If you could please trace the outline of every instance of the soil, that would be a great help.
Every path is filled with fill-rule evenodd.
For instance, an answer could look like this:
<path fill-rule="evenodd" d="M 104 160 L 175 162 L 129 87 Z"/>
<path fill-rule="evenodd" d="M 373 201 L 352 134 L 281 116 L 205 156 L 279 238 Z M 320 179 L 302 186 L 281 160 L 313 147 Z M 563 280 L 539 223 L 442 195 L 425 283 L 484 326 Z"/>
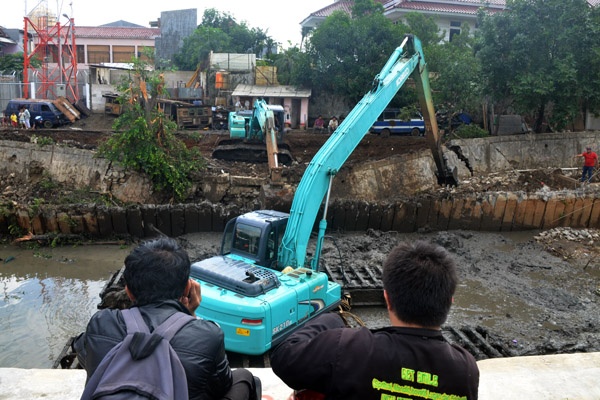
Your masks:
<path fill-rule="evenodd" d="M 567 227 L 526 235 L 524 239 L 500 234 L 458 231 L 405 234 L 371 231 L 364 234 L 332 233 L 336 240 L 326 242 L 323 258 L 333 266 L 341 261 L 352 262 L 355 267 L 378 268 L 389 251 L 398 241 L 424 239 L 443 245 L 455 256 L 461 282 L 456 295 L 456 302 L 448 322 L 453 325 L 468 325 L 481 328 L 490 342 L 511 350 L 510 355 L 545 354 L 572 352 L 600 351 L 598 336 L 600 317 L 598 310 L 600 294 L 599 232 L 591 230 L 572 230 Z M 113 118 L 100 114 L 78 121 L 65 129 L 26 131 L 4 130 L 0 136 L 4 140 L 32 141 L 32 136 L 39 138 L 49 137 L 55 142 L 92 150 L 110 134 Z M 552 183 L 551 171 L 514 172 L 474 177 L 459 188 L 438 190 L 446 196 L 453 191 L 537 190 Z M 218 140 L 228 135 L 225 131 L 189 131 L 177 133 L 188 145 L 197 147 L 208 161 L 207 171 L 222 170 L 236 175 L 268 177 L 267 166 L 262 164 L 233 163 L 213 159 L 210 155 Z M 405 152 L 415 151 L 428 147 L 424 138 L 398 137 L 383 138 L 369 134 L 352 154 L 349 164 Z M 329 136 L 303 131 L 290 131 L 285 138 L 297 160 L 289 169 L 300 176 L 312 157 Z M 0 201 L 29 202 L 40 195 L 42 188 L 33 181 L 11 186 L 10 177 L 0 177 Z M 184 238 L 193 260 L 217 254 L 218 234 L 209 237 L 192 236 Z M 76 189 L 55 188 L 64 194 Z"/>

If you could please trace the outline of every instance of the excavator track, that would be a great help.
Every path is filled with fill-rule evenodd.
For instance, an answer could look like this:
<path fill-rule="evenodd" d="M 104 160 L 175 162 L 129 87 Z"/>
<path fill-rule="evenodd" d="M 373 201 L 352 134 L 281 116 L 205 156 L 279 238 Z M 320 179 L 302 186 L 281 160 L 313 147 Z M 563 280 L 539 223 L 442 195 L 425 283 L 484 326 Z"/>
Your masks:
<path fill-rule="evenodd" d="M 229 161 L 238 161 L 254 163 L 264 163 L 268 162 L 267 148 L 263 142 L 243 140 L 244 139 L 221 139 L 212 153 L 213 158 Z M 278 143 L 278 162 L 282 165 L 291 165 L 293 158 L 288 145 L 284 143 Z"/>

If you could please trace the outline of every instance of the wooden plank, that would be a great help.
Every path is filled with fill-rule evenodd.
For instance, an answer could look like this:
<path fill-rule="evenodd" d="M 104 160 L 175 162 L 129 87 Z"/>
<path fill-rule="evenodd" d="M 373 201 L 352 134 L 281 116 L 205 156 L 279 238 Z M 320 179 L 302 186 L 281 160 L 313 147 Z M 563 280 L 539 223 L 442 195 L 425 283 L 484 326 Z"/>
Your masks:
<path fill-rule="evenodd" d="M 53 104 L 65 115 L 70 122 L 74 122 L 80 118 L 80 113 L 75 107 L 71 105 L 67 99 L 63 97 L 56 98 L 58 99 L 53 100 Z"/>

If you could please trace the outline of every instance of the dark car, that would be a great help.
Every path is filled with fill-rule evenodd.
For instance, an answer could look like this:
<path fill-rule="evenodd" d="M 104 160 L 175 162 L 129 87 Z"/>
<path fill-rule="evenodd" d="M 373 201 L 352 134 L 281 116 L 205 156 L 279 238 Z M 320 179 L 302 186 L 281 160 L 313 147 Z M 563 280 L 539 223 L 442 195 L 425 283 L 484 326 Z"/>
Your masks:
<path fill-rule="evenodd" d="M 8 104 L 4 114 L 9 116 L 13 113 L 18 115 L 20 107 L 25 106 L 29 111 L 31 118 L 30 122 L 32 126 L 50 128 L 63 125 L 69 122 L 61 111 L 49 100 L 27 99 L 11 99 Z"/>

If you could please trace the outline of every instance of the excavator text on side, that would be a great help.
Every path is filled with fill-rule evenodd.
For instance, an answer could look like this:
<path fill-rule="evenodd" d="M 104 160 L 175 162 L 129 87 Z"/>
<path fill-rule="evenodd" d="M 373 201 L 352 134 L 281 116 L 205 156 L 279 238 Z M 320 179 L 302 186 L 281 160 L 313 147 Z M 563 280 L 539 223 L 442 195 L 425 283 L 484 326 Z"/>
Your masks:
<path fill-rule="evenodd" d="M 344 294 L 342 284 L 330 280 L 325 272 L 320 271 L 320 255 L 327 225 L 328 202 L 333 179 L 377 118 L 409 77 L 413 78 L 417 87 L 421 108 L 426 124 L 426 138 L 429 142 L 438 170 L 438 182 L 457 185 L 456 173 L 447 169 L 440 145 L 428 78 L 428 73 L 420 42 L 416 37 L 409 34 L 394 52 L 373 82 L 371 89 L 348 115 L 310 162 L 296 190 L 289 214 L 271 210 L 257 210 L 239 216 L 230 220 L 225 227 L 220 254 L 192 264 L 191 277 L 200 282 L 202 289 L 202 301 L 197 310 L 197 316 L 217 322 L 224 331 L 226 351 L 251 355 L 262 355 L 293 331 L 315 316 L 338 307 Z M 318 213 L 321 213 L 316 240 L 310 240 Z"/>

